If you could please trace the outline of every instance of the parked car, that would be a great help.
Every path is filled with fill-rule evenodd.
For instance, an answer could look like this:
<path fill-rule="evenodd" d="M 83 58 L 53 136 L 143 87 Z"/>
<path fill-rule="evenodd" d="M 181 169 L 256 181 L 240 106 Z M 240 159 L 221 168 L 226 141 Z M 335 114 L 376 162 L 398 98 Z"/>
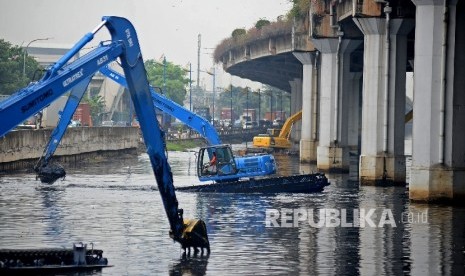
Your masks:
<path fill-rule="evenodd" d="M 101 126 L 106 127 L 110 127 L 114 126 L 114 121 L 110 120 L 111 121 L 102 121 Z"/>
<path fill-rule="evenodd" d="M 78 127 L 82 126 L 81 122 L 78 120 L 71 120 L 69 126 L 70 127 Z"/>
<path fill-rule="evenodd" d="M 271 127 L 272 123 L 272 122 L 265 119 L 261 119 L 259 122 L 259 127 L 262 128 L 266 128 L 264 129 Z"/>
<path fill-rule="evenodd" d="M 235 120 L 233 124 L 233 128 L 239 129 L 243 127 L 241 120 L 237 119 L 239 120 Z"/>
<path fill-rule="evenodd" d="M 116 122 L 115 126 L 117 126 L 124 127 L 129 126 L 129 123 L 125 121 L 120 121 Z"/>
<path fill-rule="evenodd" d="M 253 127 L 253 123 L 250 121 L 246 122 L 243 124 L 243 129 L 252 129 Z"/>
<path fill-rule="evenodd" d="M 275 119 L 274 121 L 273 119 L 273 124 L 271 124 L 275 127 L 279 127 L 283 125 L 284 121 L 280 119 Z"/>
<path fill-rule="evenodd" d="M 139 127 L 140 129 L 140 125 L 139 122 L 137 118 L 134 118 L 131 125 L 133 127 Z"/>

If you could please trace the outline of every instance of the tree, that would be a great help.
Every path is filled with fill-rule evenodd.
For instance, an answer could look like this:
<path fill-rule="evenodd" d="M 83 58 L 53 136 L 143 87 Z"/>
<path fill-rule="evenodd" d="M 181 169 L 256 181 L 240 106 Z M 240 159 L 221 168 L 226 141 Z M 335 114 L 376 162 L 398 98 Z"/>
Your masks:
<path fill-rule="evenodd" d="M 0 94 L 6 95 L 10 95 L 22 88 L 32 81 L 32 78 L 37 70 L 41 68 L 35 59 L 26 54 L 25 65 L 26 65 L 25 70 L 26 75 L 23 76 L 24 49 L 18 46 L 13 46 L 8 42 L 0 38 Z"/>
<path fill-rule="evenodd" d="M 233 39 L 234 37 L 235 39 L 246 35 L 246 30 L 242 28 L 237 28 L 239 29 L 235 29 L 232 33 L 231 35 Z"/>
<path fill-rule="evenodd" d="M 288 12 L 287 16 L 289 19 L 296 18 L 305 18 L 307 15 L 311 5 L 310 0 L 289 0 L 289 2 L 292 2 L 293 6 L 289 12 Z"/>
<path fill-rule="evenodd" d="M 284 111 L 289 117 L 290 103 L 290 95 L 280 90 L 268 85 L 265 85 L 259 92 L 258 90 L 254 91 L 249 88 L 247 96 L 247 88 L 233 86 L 231 95 L 231 86 L 224 90 L 224 92 L 219 95 L 218 104 L 219 111 L 223 108 L 230 108 L 232 102 L 232 107 L 237 120 L 237 116 L 243 113 L 246 108 L 255 109 L 257 118 L 263 119 L 266 112 Z M 260 115 L 257 113 L 260 106 Z"/>
<path fill-rule="evenodd" d="M 186 88 L 189 83 L 189 79 L 186 76 L 186 71 L 181 68 L 183 67 L 174 64 L 170 62 L 166 62 L 166 75 L 164 72 L 164 66 L 163 64 L 152 59 L 148 59 L 150 60 L 145 61 L 145 66 L 149 82 L 152 86 L 160 88 L 165 96 L 182 106 L 185 98 L 186 93 Z"/>
<path fill-rule="evenodd" d="M 269 22 L 271 21 L 262 18 L 256 22 L 255 27 L 260 30 L 265 26 L 272 24 Z"/>
<path fill-rule="evenodd" d="M 90 97 L 89 98 L 88 93 L 86 93 L 82 100 L 83 103 L 88 103 L 90 108 L 91 117 L 92 119 L 93 125 L 98 125 L 100 124 L 102 119 L 101 115 L 105 108 L 105 101 L 102 96 L 98 95 L 97 95 Z"/>
<path fill-rule="evenodd" d="M 259 103 L 259 98 L 258 94 L 254 93 L 250 88 L 245 88 L 232 86 L 232 96 L 231 93 L 230 87 L 220 94 L 218 101 L 218 107 L 221 111 L 221 108 L 230 108 L 232 102 L 232 107 L 235 115 L 242 114 L 244 110 L 248 107 L 250 109 L 258 109 Z M 247 96 L 247 89 L 249 90 Z"/>

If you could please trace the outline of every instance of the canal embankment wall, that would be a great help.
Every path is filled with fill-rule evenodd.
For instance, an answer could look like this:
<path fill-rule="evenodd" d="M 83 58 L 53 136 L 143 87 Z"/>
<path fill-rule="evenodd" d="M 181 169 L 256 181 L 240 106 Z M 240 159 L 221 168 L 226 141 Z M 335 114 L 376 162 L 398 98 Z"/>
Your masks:
<path fill-rule="evenodd" d="M 125 153 L 136 152 L 140 142 L 139 128 L 125 127 L 77 127 L 75 128 L 68 128 L 54 155 L 54 160 L 61 162 L 77 162 L 98 156 L 116 156 Z M 32 169 L 34 165 L 42 154 L 50 138 L 53 129 L 44 129 L 34 130 L 17 130 L 9 133 L 0 139 L 0 172 L 28 169 Z"/>

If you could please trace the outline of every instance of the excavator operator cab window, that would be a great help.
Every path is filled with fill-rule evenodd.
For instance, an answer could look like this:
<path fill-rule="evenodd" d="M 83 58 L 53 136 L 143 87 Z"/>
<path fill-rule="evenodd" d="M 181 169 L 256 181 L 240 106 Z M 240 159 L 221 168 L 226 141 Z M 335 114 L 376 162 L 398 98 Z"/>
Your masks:
<path fill-rule="evenodd" d="M 232 152 L 231 147 L 219 147 L 215 148 L 202 148 L 199 153 L 198 171 L 200 176 L 215 175 L 224 175 L 235 174 L 237 171 L 236 166 Z"/>
<path fill-rule="evenodd" d="M 217 157 L 217 165 L 218 175 L 224 175 L 235 174 L 237 171 L 236 166 L 231 148 L 229 147 L 221 147 L 216 149 Z"/>

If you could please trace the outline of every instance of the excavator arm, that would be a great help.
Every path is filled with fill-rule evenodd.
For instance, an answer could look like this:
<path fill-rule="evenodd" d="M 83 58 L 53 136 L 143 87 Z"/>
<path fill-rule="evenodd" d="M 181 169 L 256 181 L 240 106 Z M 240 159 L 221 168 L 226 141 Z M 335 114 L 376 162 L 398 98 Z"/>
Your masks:
<path fill-rule="evenodd" d="M 302 111 L 299 111 L 287 119 L 284 124 L 278 136 L 278 137 L 282 138 L 289 139 L 290 132 L 292 127 L 294 123 L 302 119 Z"/>
<path fill-rule="evenodd" d="M 64 56 L 47 71 L 42 79 L 19 91 L 6 100 L 0 103 L 0 136 L 4 136 L 9 131 L 26 119 L 41 110 L 62 95 L 97 72 L 100 68 L 117 59 L 121 62 L 138 119 L 159 190 L 170 225 L 170 236 L 185 249 L 189 247 L 210 249 L 205 223 L 200 220 L 183 220 L 183 209 L 178 208 L 178 203 L 175 193 L 172 174 L 165 153 L 164 133 L 160 130 L 151 99 L 150 90 L 135 29 L 129 21 L 123 18 L 110 16 L 104 18 L 94 31 L 87 34 Z M 100 46 L 70 64 L 66 63 L 85 46 L 103 26 L 107 27 L 113 39 L 108 43 L 101 43 Z"/>
<path fill-rule="evenodd" d="M 197 132 L 205 138 L 212 147 L 207 148 L 210 157 L 216 146 L 222 148 L 226 146 L 221 144 L 221 140 L 215 128 L 206 120 L 202 117 L 188 110 L 162 95 L 156 93 L 151 86 L 150 90 L 153 102 L 153 106 L 178 119 Z M 257 156 L 253 156 L 243 156 L 234 158 L 235 163 L 234 165 L 235 169 L 228 172 L 230 173 L 223 173 L 216 175 L 205 175 L 199 174 L 199 180 L 204 181 L 221 181 L 268 175 L 276 173 L 276 168 L 273 156 L 269 155 L 263 155 Z M 43 156 L 36 167 L 38 175 L 42 182 L 52 183 L 66 174 L 64 168 L 58 164 L 48 164 L 52 156 L 64 133 L 60 131 L 53 131 L 58 135 L 52 135 L 44 152 Z M 119 73 L 106 66 L 99 69 L 104 76 L 108 77 L 122 86 L 127 88 L 128 84 L 125 77 Z M 57 127 L 60 130 L 64 130 L 68 124 L 71 115 L 68 117 L 62 117 Z M 63 113 L 68 114 L 74 112 L 76 106 L 68 102 Z"/>
<path fill-rule="evenodd" d="M 54 129 L 41 157 L 39 159 L 34 169 L 41 181 L 45 183 L 52 183 L 66 175 L 64 168 L 58 164 L 50 164 L 50 161 L 59 144 L 65 133 L 71 119 L 83 96 L 86 91 L 87 87 L 91 80 L 91 76 L 80 82 L 72 89 L 59 120 L 57 127 Z"/>
<path fill-rule="evenodd" d="M 59 164 L 50 162 L 52 157 L 65 133 L 70 121 L 84 94 L 91 78 L 87 78 L 73 88 L 64 108 L 57 126 L 52 133 L 42 155 L 34 169 L 42 182 L 51 184 L 60 178 L 64 177 L 66 173 L 63 167 Z M 162 95 L 156 93 L 154 89 L 150 86 L 150 90 L 154 106 L 166 113 L 178 119 L 200 134 L 212 145 L 221 145 L 221 140 L 215 128 L 202 117 L 186 109 Z M 123 87 L 129 88 L 125 77 L 107 66 L 98 69 L 102 74 L 116 82 Z"/>

